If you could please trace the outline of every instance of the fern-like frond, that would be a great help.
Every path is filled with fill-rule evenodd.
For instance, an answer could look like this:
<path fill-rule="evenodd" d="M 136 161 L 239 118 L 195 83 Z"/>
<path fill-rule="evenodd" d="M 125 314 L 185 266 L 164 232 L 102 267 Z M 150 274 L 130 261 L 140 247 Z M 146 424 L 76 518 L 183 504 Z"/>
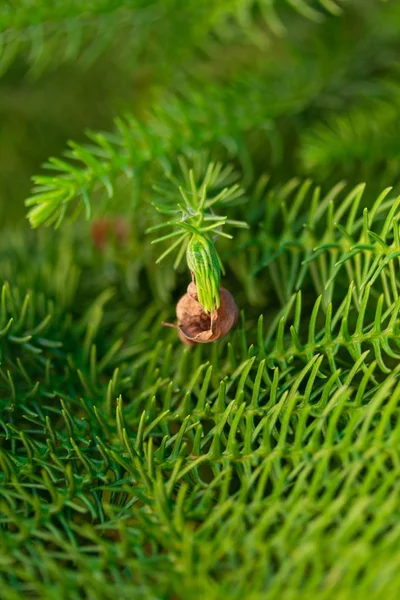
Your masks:
<path fill-rule="evenodd" d="M 319 123 L 302 137 L 300 154 L 305 166 L 309 171 L 316 170 L 326 176 L 334 172 L 337 167 L 343 167 L 344 173 L 351 172 L 356 168 L 366 173 L 376 172 L 388 179 L 393 180 L 399 175 L 397 166 L 400 149 L 398 142 L 399 137 L 398 124 L 398 91 L 389 88 L 388 99 L 377 100 L 373 103 L 364 103 L 351 109 L 348 113 L 342 113 L 336 117 L 331 116 L 326 123 Z"/>
<path fill-rule="evenodd" d="M 223 1 L 199 3 L 191 1 L 178 8 L 176 0 L 161 1 L 148 4 L 134 0 L 125 0 L 78 3 L 72 0 L 67 0 L 63 3 L 46 0 L 42 2 L 21 2 L 17 10 L 3 6 L 0 12 L 0 42 L 3 49 L 0 61 L 0 73 L 4 73 L 18 56 L 23 56 L 35 75 L 66 62 L 79 61 L 86 68 L 100 56 L 122 36 L 128 41 L 130 55 L 148 50 L 148 40 L 154 35 L 163 40 L 162 46 L 151 45 L 159 61 L 163 59 L 161 51 L 168 49 L 169 57 L 176 56 L 177 37 L 174 33 L 179 29 L 179 45 L 190 35 L 191 43 L 204 44 L 206 37 L 211 30 L 223 41 L 243 37 L 264 47 L 269 37 L 265 29 L 265 24 L 276 34 L 282 34 L 286 29 L 279 15 L 281 7 L 274 1 L 256 0 L 251 2 L 240 0 L 228 3 Z M 341 1 L 337 0 L 319 0 L 317 9 L 310 0 L 286 0 L 285 4 L 307 18 L 320 22 L 326 14 L 339 14 Z M 122 51 L 129 52 L 127 46 Z"/>
<path fill-rule="evenodd" d="M 30 541 L 41 555 L 40 571 L 49 577 L 53 591 L 68 581 L 71 590 L 113 589 L 126 569 L 140 569 L 144 592 L 180 593 L 189 598 L 199 589 L 213 597 L 216 556 L 220 567 L 225 566 L 223 581 L 227 590 L 247 590 L 244 575 L 257 572 L 252 582 L 254 597 L 261 598 L 267 589 L 272 597 L 286 597 L 306 568 L 318 573 L 319 552 L 312 552 L 315 529 L 330 532 L 337 544 L 327 544 L 322 563 L 327 572 L 334 569 L 344 551 L 359 553 L 357 537 L 366 537 L 364 553 L 391 551 L 397 542 L 396 534 L 382 542 L 380 524 L 396 531 L 398 407 L 398 368 L 394 369 L 382 386 L 375 385 L 371 368 L 364 375 L 360 359 L 342 380 L 339 368 L 328 380 L 321 378 L 327 358 L 315 353 L 297 374 L 283 366 L 271 369 L 258 352 L 245 356 L 240 349 L 240 331 L 229 354 L 225 342 L 207 362 L 202 361 L 203 347 L 192 352 L 160 343 L 145 353 L 130 356 L 129 365 L 121 363 L 110 380 L 93 379 L 81 370 L 82 399 L 44 397 L 34 413 L 25 409 L 2 426 L 3 446 L 0 455 L 3 482 L 2 501 L 3 547 L 17 572 L 28 559 L 24 543 L 12 530 L 21 525 L 21 514 L 26 508 L 25 527 L 32 526 Z M 31 593 L 40 592 L 39 564 L 32 567 L 18 589 Z M 79 572 L 85 574 L 83 585 L 72 566 L 78 547 L 86 553 Z M 382 564 L 378 561 L 363 589 L 377 580 Z M 320 578 L 304 579 L 307 592 L 314 593 Z M 126 582 L 122 598 L 137 590 L 137 583 Z M 123 398 L 118 394 L 129 369 L 132 373 Z M 357 580 L 360 571 L 354 564 L 345 582 Z M 187 558 L 188 549 L 204 554 L 198 562 Z M 359 489 L 370 490 L 360 511 Z M 39 507 L 34 498 L 48 496 L 47 505 Z M 129 541 L 129 552 L 122 553 L 121 540 Z M 4 590 L 14 585 L 4 572 Z M 149 333 L 147 315 L 139 326 Z M 222 368 L 226 374 L 223 380 L 213 377 Z M 100 567 L 102 553 L 107 552 L 107 564 Z M 234 559 L 241 576 L 228 566 Z M 93 525 L 76 526 L 89 517 Z M 109 551 L 110 539 L 119 552 Z M 96 569 L 100 574 L 95 580 L 90 572 Z M 376 502 L 380 505 L 379 518 L 375 510 Z M 331 588 L 336 591 L 343 589 L 335 583 Z M 329 467 L 329 480 L 322 476 Z M 289 511 L 293 520 L 284 518 Z"/>
<path fill-rule="evenodd" d="M 322 295 L 325 309 L 343 281 L 345 290 L 349 280 L 355 282 L 355 292 L 358 296 L 369 283 L 380 281 L 380 290 L 384 292 L 389 307 L 397 297 L 397 284 L 392 265 L 399 249 L 397 208 L 400 200 L 391 193 L 391 188 L 385 189 L 371 205 L 370 209 L 362 205 L 365 186 L 361 184 L 344 194 L 345 184 L 339 183 L 322 197 L 320 187 L 314 187 L 309 179 L 300 184 L 299 180 L 292 180 L 286 185 L 270 191 L 265 190 L 265 212 L 264 223 L 254 245 L 265 250 L 254 272 L 268 268 L 282 304 L 286 303 L 295 291 L 302 287 L 306 278 L 311 279 L 318 294 Z M 340 276 L 345 270 L 347 275 Z"/>

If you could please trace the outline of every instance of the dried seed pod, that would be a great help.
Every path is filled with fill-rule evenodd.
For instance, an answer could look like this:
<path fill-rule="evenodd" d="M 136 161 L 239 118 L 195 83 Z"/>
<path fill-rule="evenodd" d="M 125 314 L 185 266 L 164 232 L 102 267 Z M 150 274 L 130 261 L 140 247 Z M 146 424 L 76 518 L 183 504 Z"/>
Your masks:
<path fill-rule="evenodd" d="M 239 312 L 232 296 L 226 289 L 220 287 L 220 306 L 211 313 L 206 313 L 200 304 L 198 299 L 196 286 L 193 282 L 188 285 L 187 293 L 179 300 L 176 309 L 176 313 L 178 322 L 177 326 L 172 324 L 164 323 L 164 325 L 174 327 L 179 330 L 179 337 L 185 344 L 192 345 L 195 343 L 208 343 L 219 339 L 226 335 L 235 325 L 237 321 Z"/>

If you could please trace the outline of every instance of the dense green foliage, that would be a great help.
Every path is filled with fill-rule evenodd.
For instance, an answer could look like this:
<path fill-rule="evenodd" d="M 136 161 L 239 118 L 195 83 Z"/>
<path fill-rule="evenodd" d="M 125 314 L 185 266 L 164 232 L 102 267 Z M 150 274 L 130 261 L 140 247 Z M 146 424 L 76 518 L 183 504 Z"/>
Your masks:
<path fill-rule="evenodd" d="M 0 595 L 2 599 L 88 600 L 198 600 L 397 599 L 400 594 L 400 296 L 399 97 L 400 7 L 399 2 L 312 0 L 101 0 L 22 0 L 14 7 L 0 2 L 2 120 L 0 202 L 1 227 L 0 256 Z M 191 278 L 183 259 L 188 223 L 201 234 L 218 231 L 218 252 L 226 271 L 221 280 L 234 296 L 241 311 L 240 323 L 224 340 L 187 349 L 161 321 L 174 319 L 175 304 Z M 28 180 L 47 156 L 53 155 L 34 178 L 30 195 Z"/>

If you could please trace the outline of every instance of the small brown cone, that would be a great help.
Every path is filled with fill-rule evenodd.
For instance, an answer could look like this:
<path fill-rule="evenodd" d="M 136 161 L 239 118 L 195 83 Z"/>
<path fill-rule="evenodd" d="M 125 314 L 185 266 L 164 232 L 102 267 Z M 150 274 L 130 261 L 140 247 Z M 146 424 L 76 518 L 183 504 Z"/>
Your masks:
<path fill-rule="evenodd" d="M 226 289 L 220 287 L 220 307 L 209 314 L 205 312 L 198 301 L 196 285 L 192 282 L 188 287 L 187 292 L 179 301 L 176 308 L 176 313 L 178 322 L 177 326 L 165 322 L 164 325 L 175 327 L 179 330 L 179 336 L 182 342 L 188 345 L 195 345 L 195 343 L 207 343 L 215 341 L 226 335 L 237 323 L 239 312 L 232 296 Z"/>

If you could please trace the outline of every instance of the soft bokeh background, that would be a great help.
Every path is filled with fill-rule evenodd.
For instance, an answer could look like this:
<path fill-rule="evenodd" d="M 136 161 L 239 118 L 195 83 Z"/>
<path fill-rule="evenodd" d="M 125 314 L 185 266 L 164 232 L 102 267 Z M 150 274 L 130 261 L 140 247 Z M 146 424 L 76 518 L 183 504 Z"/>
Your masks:
<path fill-rule="evenodd" d="M 366 179 L 374 195 L 375 175 L 391 184 L 396 184 L 399 172 L 400 57 L 400 7 L 398 2 L 389 3 L 372 0 L 346 1 L 342 15 L 330 15 L 318 4 L 307 3 L 309 15 L 301 15 L 286 3 L 276 3 L 280 21 L 261 17 L 263 2 L 255 3 L 247 12 L 238 8 L 238 17 L 252 21 L 247 28 L 236 27 L 233 20 L 219 22 L 214 2 L 214 29 L 204 14 L 211 9 L 207 2 L 185 3 L 169 0 L 158 4 L 153 2 L 98 3 L 96 10 L 84 10 L 83 3 L 63 3 L 57 20 L 54 15 L 43 25 L 35 25 L 35 10 L 39 22 L 49 3 L 25 3 L 26 16 L 13 12 L 3 3 L 0 25 L 3 29 L 0 89 L 0 224 L 24 220 L 24 200 L 30 193 L 30 178 L 50 155 L 61 155 L 68 140 L 84 141 L 86 129 L 112 129 L 114 117 L 127 111 L 138 114 L 154 104 L 166 90 L 177 92 L 191 81 L 201 79 L 208 85 L 243 86 L 245 96 L 251 93 L 251 74 L 253 70 L 262 71 L 265 84 L 265 138 L 248 130 L 253 161 L 261 171 L 270 172 L 278 181 L 296 175 L 307 175 L 328 185 L 343 177 L 352 183 Z"/>

